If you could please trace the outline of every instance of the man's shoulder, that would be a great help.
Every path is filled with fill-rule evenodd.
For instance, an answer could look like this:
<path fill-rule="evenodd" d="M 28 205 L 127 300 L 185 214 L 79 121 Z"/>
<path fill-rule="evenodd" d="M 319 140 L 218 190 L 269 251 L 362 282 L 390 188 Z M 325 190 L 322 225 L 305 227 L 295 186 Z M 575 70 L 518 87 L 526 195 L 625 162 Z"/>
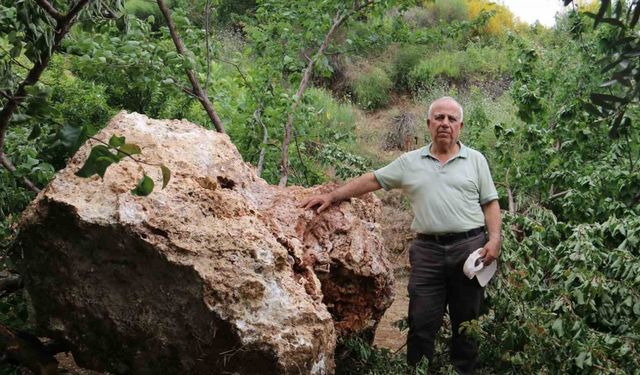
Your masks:
<path fill-rule="evenodd" d="M 479 151 L 472 148 L 468 146 L 464 145 L 467 155 L 470 159 L 479 160 L 486 160 L 486 157 Z"/>
<path fill-rule="evenodd" d="M 406 157 L 420 157 L 427 154 L 428 153 L 427 148 L 427 146 L 423 146 L 414 150 L 406 152 L 403 155 Z"/>
<path fill-rule="evenodd" d="M 413 162 L 420 160 L 426 155 L 427 155 L 426 146 L 410 151 L 408 151 L 402 154 L 399 158 L 401 158 L 410 163 Z"/>

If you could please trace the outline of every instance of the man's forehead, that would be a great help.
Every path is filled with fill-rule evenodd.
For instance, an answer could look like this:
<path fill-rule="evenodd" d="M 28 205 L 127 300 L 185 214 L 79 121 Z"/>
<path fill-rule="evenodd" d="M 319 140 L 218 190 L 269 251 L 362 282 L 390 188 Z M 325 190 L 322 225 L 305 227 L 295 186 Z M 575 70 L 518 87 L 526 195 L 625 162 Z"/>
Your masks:
<path fill-rule="evenodd" d="M 451 101 L 439 101 L 434 103 L 432 110 L 432 115 L 434 116 L 438 114 L 443 114 L 460 116 L 461 112 L 459 106 L 455 102 Z"/>

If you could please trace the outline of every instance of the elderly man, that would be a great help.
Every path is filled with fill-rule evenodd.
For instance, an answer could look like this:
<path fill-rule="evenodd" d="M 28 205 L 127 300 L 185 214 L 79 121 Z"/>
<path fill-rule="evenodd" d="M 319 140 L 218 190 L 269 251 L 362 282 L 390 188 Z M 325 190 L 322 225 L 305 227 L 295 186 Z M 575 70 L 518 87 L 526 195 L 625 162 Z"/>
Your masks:
<path fill-rule="evenodd" d="M 418 233 L 410 249 L 411 272 L 408 289 L 410 298 L 409 311 L 409 332 L 407 340 L 407 359 L 410 365 L 417 365 L 424 356 L 431 361 L 434 351 L 434 340 L 447 306 L 452 324 L 451 361 L 460 374 L 472 373 L 476 365 L 477 345 L 459 329 L 462 322 L 477 319 L 484 293 L 477 280 L 465 277 L 462 267 L 470 253 L 480 248 L 486 266 L 498 258 L 500 251 L 501 218 L 498 197 L 486 160 L 482 154 L 462 144 L 458 136 L 463 126 L 463 110 L 460 104 L 451 97 L 443 97 L 434 101 L 429 108 L 427 123 L 432 142 L 425 147 L 404 154 L 390 164 L 374 172 L 363 175 L 329 193 L 308 198 L 300 205 L 306 208 L 318 206 L 317 213 L 321 212 L 333 203 L 380 189 L 401 188 L 411 201 L 414 217 L 411 228 Z"/>

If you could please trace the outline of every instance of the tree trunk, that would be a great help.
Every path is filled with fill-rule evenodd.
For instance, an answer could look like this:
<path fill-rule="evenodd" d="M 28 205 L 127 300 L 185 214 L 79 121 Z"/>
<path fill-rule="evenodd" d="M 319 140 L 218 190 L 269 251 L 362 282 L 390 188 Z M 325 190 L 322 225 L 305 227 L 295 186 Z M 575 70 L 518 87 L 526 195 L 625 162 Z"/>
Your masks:
<path fill-rule="evenodd" d="M 361 3 L 355 0 L 353 9 L 342 15 L 338 12 L 334 18 L 333 24 L 327 33 L 320 47 L 312 59 L 310 59 L 308 64 L 304 71 L 303 77 L 296 92 L 296 99 L 292 106 L 288 115 L 282 147 L 281 170 L 281 177 L 279 182 L 279 186 L 283 187 L 287 184 L 289 168 L 289 159 L 288 155 L 292 129 L 295 112 L 299 105 L 307 85 L 312 73 L 315 62 L 320 56 L 322 56 L 335 32 L 344 22 L 348 17 L 374 2 L 372 0 L 368 0 Z"/>
<path fill-rule="evenodd" d="M 203 91 L 193 70 L 189 69 L 184 69 L 193 88 L 193 92 L 204 108 L 215 127 L 218 132 L 225 133 L 224 127 L 213 106 L 208 97 L 208 93 Z M 175 25 L 172 20 L 170 12 L 164 1 L 165 0 L 157 0 L 157 3 L 166 21 L 173 41 L 179 54 L 183 56 L 185 55 L 185 49 L 182 41 L 177 33 Z"/>

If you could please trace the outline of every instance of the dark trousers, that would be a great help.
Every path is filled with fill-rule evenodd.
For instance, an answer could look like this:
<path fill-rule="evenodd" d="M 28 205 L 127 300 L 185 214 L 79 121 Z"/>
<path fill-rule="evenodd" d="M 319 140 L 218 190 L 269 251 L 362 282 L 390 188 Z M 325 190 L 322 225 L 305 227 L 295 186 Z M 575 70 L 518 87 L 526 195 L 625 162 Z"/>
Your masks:
<path fill-rule="evenodd" d="M 476 236 L 443 245 L 433 242 L 416 239 L 410 249 L 411 273 L 408 288 L 410 300 L 409 305 L 409 331 L 407 341 L 407 358 L 409 365 L 416 366 L 424 356 L 431 361 L 433 357 L 435 336 L 441 325 L 446 306 L 448 306 L 452 327 L 452 337 L 450 354 L 452 363 L 460 374 L 472 373 L 476 367 L 477 357 L 477 344 L 470 338 L 459 332 L 460 323 L 478 318 L 480 308 L 484 295 L 484 291 L 475 278 L 470 280 L 465 276 L 462 270 L 463 265 L 470 253 L 483 246 L 487 241 L 485 233 Z"/>

